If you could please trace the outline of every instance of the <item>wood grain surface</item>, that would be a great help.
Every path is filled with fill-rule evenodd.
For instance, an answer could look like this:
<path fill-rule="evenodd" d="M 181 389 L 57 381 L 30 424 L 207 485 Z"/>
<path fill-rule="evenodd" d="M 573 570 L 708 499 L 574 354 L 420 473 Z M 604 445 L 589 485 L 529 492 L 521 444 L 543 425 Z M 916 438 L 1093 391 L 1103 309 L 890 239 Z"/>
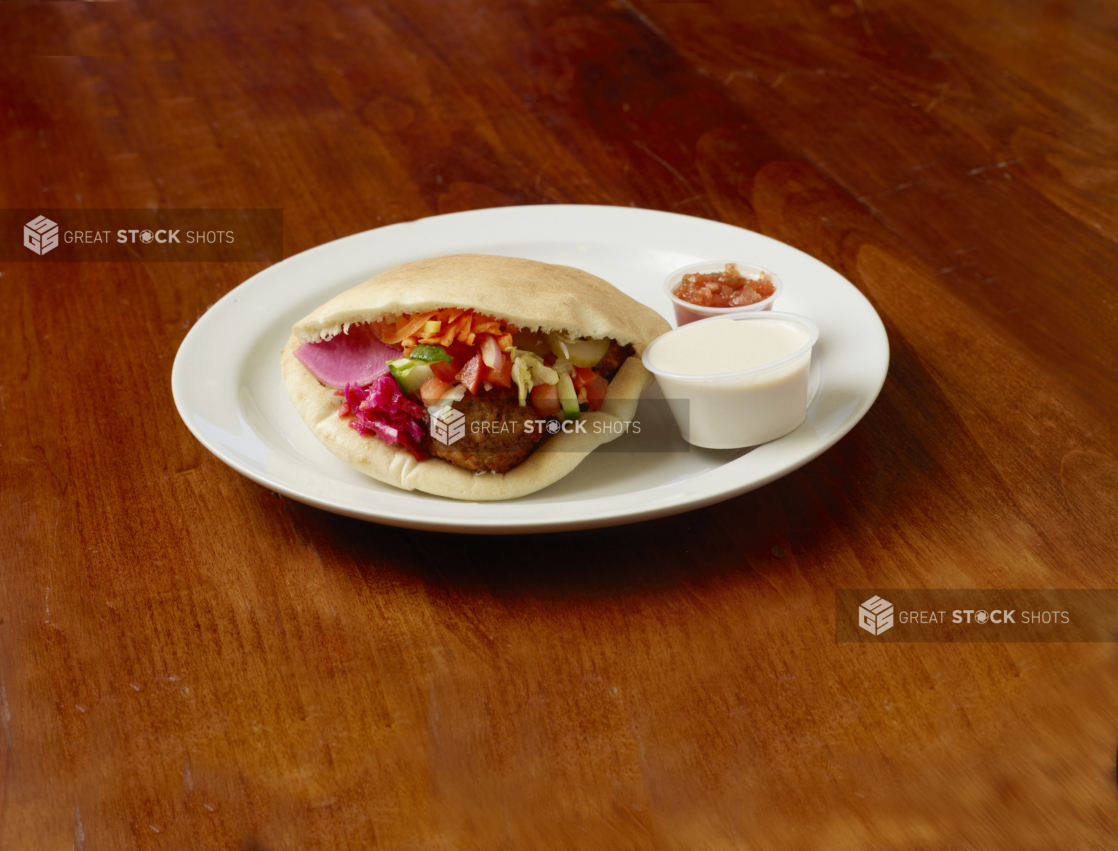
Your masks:
<path fill-rule="evenodd" d="M 1113 588 L 1118 566 L 1118 158 L 1118 32 L 1113 4 L 1070 0 L 759 0 L 755 2 L 348 0 L 306 4 L 130 2 L 0 4 L 0 208 L 283 208 L 285 254 L 392 222 L 500 205 L 572 203 L 645 207 L 716 219 L 782 239 L 836 268 L 864 291 L 886 322 L 893 358 L 884 391 L 865 419 L 831 451 L 774 484 L 707 509 L 630 527 L 514 538 L 421 533 L 346 519 L 274 495 L 214 459 L 184 428 L 170 396 L 170 369 L 179 343 L 205 310 L 263 263 L 2 263 L 0 274 L 0 849 L 1030 849 L 1118 847 L 1118 658 L 1113 644 L 836 644 L 835 588 Z"/>

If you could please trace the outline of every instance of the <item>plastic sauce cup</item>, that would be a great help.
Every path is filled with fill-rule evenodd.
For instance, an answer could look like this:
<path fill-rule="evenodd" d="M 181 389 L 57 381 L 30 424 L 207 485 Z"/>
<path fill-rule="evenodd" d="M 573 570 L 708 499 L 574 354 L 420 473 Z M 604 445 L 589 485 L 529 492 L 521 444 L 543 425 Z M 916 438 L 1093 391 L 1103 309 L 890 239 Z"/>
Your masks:
<path fill-rule="evenodd" d="M 644 365 L 654 374 L 684 438 L 694 446 L 716 449 L 744 448 L 769 442 L 795 430 L 805 420 L 808 401 L 808 383 L 812 349 L 819 337 L 818 327 L 809 319 L 792 313 L 755 312 L 705 319 L 668 332 L 652 342 L 641 355 Z"/>
<path fill-rule="evenodd" d="M 768 270 L 758 266 L 732 261 L 713 262 L 707 261 L 689 265 L 676 270 L 667 276 L 664 283 L 664 291 L 672 303 L 677 323 L 680 326 L 711 317 L 772 310 L 775 302 L 782 292 L 782 283 L 778 276 Z M 774 294 L 755 304 L 734 307 L 720 308 L 700 306 L 680 299 L 673 294 L 674 289 L 682 283 L 683 276 L 688 274 L 724 272 L 728 263 L 733 263 L 744 277 L 755 279 L 767 274 L 775 288 Z"/>

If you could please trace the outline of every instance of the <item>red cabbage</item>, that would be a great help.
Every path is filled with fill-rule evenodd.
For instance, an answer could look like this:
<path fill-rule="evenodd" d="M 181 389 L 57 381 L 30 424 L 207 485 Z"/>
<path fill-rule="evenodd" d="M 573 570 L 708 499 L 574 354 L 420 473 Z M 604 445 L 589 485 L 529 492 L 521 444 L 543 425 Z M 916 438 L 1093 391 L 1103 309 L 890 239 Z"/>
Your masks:
<path fill-rule="evenodd" d="M 348 383 L 343 391 L 339 390 L 336 394 L 345 397 L 338 415 L 342 417 L 353 416 L 350 426 L 363 436 L 370 433 L 389 445 L 401 444 L 419 461 L 427 456 L 420 446 L 423 430 L 422 422 L 425 412 L 423 406 L 405 396 L 394 378 L 390 375 L 383 375 L 366 388 Z"/>

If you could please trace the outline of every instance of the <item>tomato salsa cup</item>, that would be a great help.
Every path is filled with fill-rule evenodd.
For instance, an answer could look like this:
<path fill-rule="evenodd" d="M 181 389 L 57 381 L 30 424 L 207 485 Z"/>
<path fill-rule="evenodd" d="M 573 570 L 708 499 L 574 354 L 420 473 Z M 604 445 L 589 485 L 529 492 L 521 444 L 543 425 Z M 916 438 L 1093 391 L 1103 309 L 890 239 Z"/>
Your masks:
<path fill-rule="evenodd" d="M 692 322 L 717 316 L 735 315 L 758 311 L 770 311 L 782 291 L 782 283 L 777 275 L 766 269 L 753 265 L 731 261 L 714 262 L 708 261 L 689 265 L 676 270 L 667 276 L 664 285 L 664 292 L 672 302 L 678 327 Z M 774 292 L 762 300 L 751 304 L 721 308 L 696 304 L 680 299 L 674 294 L 674 290 L 681 285 L 684 275 L 722 273 L 731 262 L 743 277 L 754 281 L 766 275 L 774 286 Z"/>

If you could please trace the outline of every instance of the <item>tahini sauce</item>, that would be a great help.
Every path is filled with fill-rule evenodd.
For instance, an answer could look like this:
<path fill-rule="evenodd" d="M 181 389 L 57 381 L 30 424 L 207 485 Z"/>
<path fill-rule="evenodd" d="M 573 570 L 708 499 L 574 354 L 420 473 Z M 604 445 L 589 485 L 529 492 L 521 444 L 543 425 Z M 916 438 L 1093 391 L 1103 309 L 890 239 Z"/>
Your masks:
<path fill-rule="evenodd" d="M 808 378 L 811 350 L 805 347 L 812 335 L 808 328 L 792 321 L 761 317 L 738 320 L 727 318 L 686 325 L 654 341 L 647 354 L 648 362 L 657 372 L 657 380 L 674 413 L 684 438 L 695 446 L 719 449 L 738 448 L 763 444 L 795 430 L 806 417 Z M 762 368 L 792 355 L 803 348 L 801 355 L 769 369 Z"/>
<path fill-rule="evenodd" d="M 721 321 L 686 326 L 658 340 L 650 353 L 650 362 L 660 370 L 688 375 L 709 375 L 742 371 L 772 363 L 794 353 L 808 341 L 810 335 L 806 328 L 788 321 L 772 319 L 736 321 L 726 318 Z"/>

